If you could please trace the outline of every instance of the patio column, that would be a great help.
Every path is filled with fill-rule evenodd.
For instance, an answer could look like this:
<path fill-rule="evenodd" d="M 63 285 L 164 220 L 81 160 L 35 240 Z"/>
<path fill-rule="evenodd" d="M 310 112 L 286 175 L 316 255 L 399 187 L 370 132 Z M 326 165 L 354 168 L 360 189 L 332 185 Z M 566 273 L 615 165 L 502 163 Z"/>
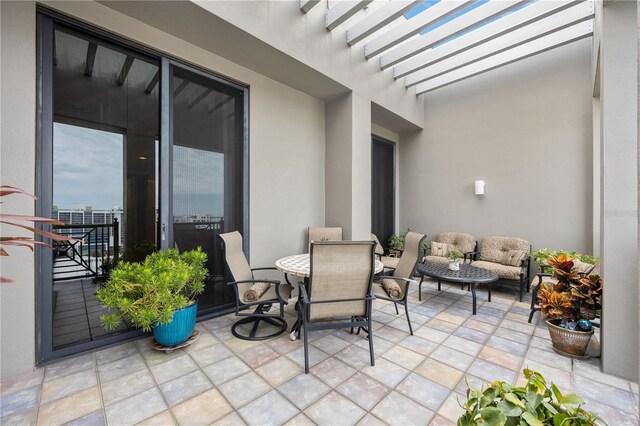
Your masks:
<path fill-rule="evenodd" d="M 636 2 L 620 1 L 605 2 L 602 18 L 600 53 L 601 148 L 601 202 L 600 206 L 602 271 L 605 279 L 602 316 L 602 367 L 604 371 L 638 381 L 638 189 L 638 126 L 637 81 L 638 34 Z"/>
<path fill-rule="evenodd" d="M 349 93 L 325 104 L 326 141 L 325 154 L 325 226 L 343 226 L 343 238 L 358 240 L 369 239 L 371 228 L 371 102 L 355 93 Z"/>

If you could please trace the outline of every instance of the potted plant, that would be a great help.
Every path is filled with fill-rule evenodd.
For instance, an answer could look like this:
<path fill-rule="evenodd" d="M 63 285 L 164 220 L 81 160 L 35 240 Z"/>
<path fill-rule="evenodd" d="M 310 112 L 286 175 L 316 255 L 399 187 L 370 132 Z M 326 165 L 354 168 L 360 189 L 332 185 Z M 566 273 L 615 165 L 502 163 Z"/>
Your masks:
<path fill-rule="evenodd" d="M 607 423 L 596 414 L 585 410 L 582 406 L 584 402 L 581 397 L 573 393 L 563 395 L 559 389 L 552 383 L 548 387 L 544 377 L 540 373 L 524 368 L 523 373 L 528 382 L 523 386 L 517 387 L 503 381 L 494 381 L 485 391 L 467 389 L 467 401 L 462 407 L 466 412 L 458 418 L 457 426 L 471 426 L 484 425 L 488 426 L 509 425 L 548 425 L 579 426 L 602 425 Z"/>
<path fill-rule="evenodd" d="M 204 266 L 208 255 L 199 248 L 179 254 L 175 249 L 151 253 L 141 263 L 121 261 L 117 264 L 104 286 L 96 292 L 98 301 L 108 308 L 116 308 L 116 312 L 101 316 L 101 321 L 106 330 L 112 330 L 119 326 L 123 319 L 144 331 L 153 331 L 156 341 L 163 346 L 176 346 L 188 339 L 191 335 L 195 326 L 195 319 L 197 308 L 197 301 L 194 297 L 204 291 L 204 280 L 208 272 Z"/>
<path fill-rule="evenodd" d="M 457 271 L 460 269 L 460 263 L 459 265 L 460 259 L 464 258 L 463 257 L 463 253 L 459 250 L 454 248 L 452 249 L 451 249 L 447 252 L 446 257 L 451 260 L 450 261 L 448 267 L 450 270 Z"/>
<path fill-rule="evenodd" d="M 570 355 L 583 356 L 593 333 L 593 328 L 590 320 L 594 319 L 600 307 L 600 299 L 603 283 L 602 278 L 598 275 L 583 275 L 572 271 L 574 259 L 564 254 L 556 256 L 550 256 L 547 260 L 553 271 L 553 276 L 558 282 L 543 282 L 537 293 L 542 315 L 545 319 L 549 330 L 554 349 L 561 353 Z"/>
<path fill-rule="evenodd" d="M 405 239 L 407 234 L 411 231 L 409 227 L 399 236 L 393 233 L 388 241 L 389 255 L 391 257 L 400 257 L 404 249 Z M 427 244 L 424 240 L 420 246 L 422 253 L 425 253 L 427 248 Z"/>

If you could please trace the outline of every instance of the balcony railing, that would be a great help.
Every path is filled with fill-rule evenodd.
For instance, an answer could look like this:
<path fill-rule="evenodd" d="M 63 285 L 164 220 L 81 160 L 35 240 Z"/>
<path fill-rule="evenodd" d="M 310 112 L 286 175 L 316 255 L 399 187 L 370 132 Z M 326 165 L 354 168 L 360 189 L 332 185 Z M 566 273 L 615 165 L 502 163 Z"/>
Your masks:
<path fill-rule="evenodd" d="M 94 224 L 60 225 L 54 226 L 54 232 L 67 237 L 76 239 L 79 241 L 55 241 L 54 248 L 53 280 L 57 281 L 91 277 L 99 279 L 105 277 L 108 272 L 108 266 L 119 257 L 120 245 L 119 222 L 115 218 L 112 224 Z"/>

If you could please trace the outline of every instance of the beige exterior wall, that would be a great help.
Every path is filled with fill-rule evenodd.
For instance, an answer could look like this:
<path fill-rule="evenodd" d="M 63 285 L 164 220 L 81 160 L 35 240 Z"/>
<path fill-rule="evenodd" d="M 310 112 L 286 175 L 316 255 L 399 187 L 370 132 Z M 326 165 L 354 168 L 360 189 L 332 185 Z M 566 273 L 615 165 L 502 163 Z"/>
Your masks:
<path fill-rule="evenodd" d="M 35 189 L 36 76 L 35 69 L 35 5 L 31 3 L 0 2 L 0 92 L 0 182 L 34 193 Z M 0 270 L 2 275 L 18 281 L 12 284 L 0 284 L 0 379 L 32 368 L 35 360 L 35 313 L 34 256 L 27 248 L 8 247 L 9 257 L 0 256 Z M 28 198 L 14 195 L 3 198 L 2 211 L 6 213 L 34 215 L 34 202 Z M 0 226 L 1 235 L 29 235 L 14 227 Z"/>
<path fill-rule="evenodd" d="M 637 80 L 638 76 L 637 59 L 637 2 L 606 2 L 602 12 L 602 25 L 598 27 L 600 43 L 600 115 L 601 171 L 600 180 L 601 253 L 603 264 L 602 268 L 605 284 L 603 296 L 602 323 L 602 366 L 604 371 L 638 381 L 639 343 L 637 332 L 631 327 L 620 326 L 626 323 L 638 324 L 638 272 L 637 268 L 638 250 L 638 167 Z"/>
<path fill-rule="evenodd" d="M 590 54 L 591 40 L 583 40 L 435 91 L 425 96 L 425 129 L 421 135 L 407 135 L 401 140 L 400 161 L 400 228 L 408 227 L 427 233 L 430 239 L 444 231 L 458 231 L 471 233 L 479 239 L 492 235 L 518 236 L 530 241 L 534 248 L 564 249 L 591 252 L 591 204 L 592 176 Z M 485 180 L 486 192 L 484 196 L 474 196 L 474 180 Z"/>

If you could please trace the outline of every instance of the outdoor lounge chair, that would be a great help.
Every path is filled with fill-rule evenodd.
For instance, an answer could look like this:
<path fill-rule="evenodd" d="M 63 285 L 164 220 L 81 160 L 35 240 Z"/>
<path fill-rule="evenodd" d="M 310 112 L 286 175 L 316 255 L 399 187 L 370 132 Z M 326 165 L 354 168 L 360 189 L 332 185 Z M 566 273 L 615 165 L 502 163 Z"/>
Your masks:
<path fill-rule="evenodd" d="M 342 241 L 343 237 L 343 232 L 342 227 L 308 227 L 308 248 L 310 248 L 311 242 L 330 241 Z"/>
<path fill-rule="evenodd" d="M 480 244 L 478 252 L 472 253 L 473 259 L 473 266 L 489 270 L 495 272 L 502 281 L 515 282 L 519 285 L 519 301 L 522 301 L 524 290 L 529 291 L 530 281 L 530 260 L 531 246 L 529 242 L 521 238 L 511 237 L 491 236 L 483 239 Z"/>
<path fill-rule="evenodd" d="M 397 303 L 402 303 L 404 307 L 409 329 L 411 335 L 413 335 L 412 327 L 407 306 L 407 300 L 409 283 L 413 282 L 412 277 L 420 256 L 420 246 L 422 242 L 427 236 L 410 231 L 405 238 L 405 245 L 403 253 L 399 260 L 397 267 L 394 269 L 391 275 L 382 277 L 379 282 L 375 283 L 373 287 L 373 293 L 376 298 L 390 301 L 394 303 L 396 314 L 399 314 Z M 399 287 L 399 292 L 396 297 L 391 297 L 388 291 L 389 286 L 394 287 L 394 281 Z"/>
<path fill-rule="evenodd" d="M 280 284 L 280 281 L 274 280 L 255 279 L 253 271 L 262 270 L 276 270 L 276 267 L 256 268 L 251 269 L 242 250 L 242 237 L 239 232 L 235 231 L 230 233 L 220 234 L 222 242 L 225 261 L 227 266 L 229 277 L 233 280 L 226 284 L 233 285 L 236 296 L 236 315 L 245 317 L 234 323 L 231 330 L 233 335 L 243 340 L 265 340 L 279 335 L 287 329 L 287 324 L 284 318 L 284 307 L 291 295 L 293 288 L 288 284 Z M 276 331 L 266 335 L 258 335 L 260 322 L 265 322 L 276 327 Z M 246 324 L 252 324 L 251 328 L 247 334 L 239 334 L 238 327 Z M 279 304 L 279 313 L 275 314 L 268 313 L 273 304 Z M 256 306 L 253 312 L 244 309 Z"/>
<path fill-rule="evenodd" d="M 371 291 L 374 272 L 374 241 L 350 241 L 346 242 L 311 242 L 310 257 L 310 274 L 307 287 L 306 283 L 299 283 L 301 298 L 298 303 L 298 314 L 302 324 L 304 339 L 305 373 L 309 372 L 308 341 L 310 332 L 317 330 L 348 328 L 365 328 L 369 334 L 370 363 L 374 366 L 373 331 L 371 324 L 372 296 Z"/>

